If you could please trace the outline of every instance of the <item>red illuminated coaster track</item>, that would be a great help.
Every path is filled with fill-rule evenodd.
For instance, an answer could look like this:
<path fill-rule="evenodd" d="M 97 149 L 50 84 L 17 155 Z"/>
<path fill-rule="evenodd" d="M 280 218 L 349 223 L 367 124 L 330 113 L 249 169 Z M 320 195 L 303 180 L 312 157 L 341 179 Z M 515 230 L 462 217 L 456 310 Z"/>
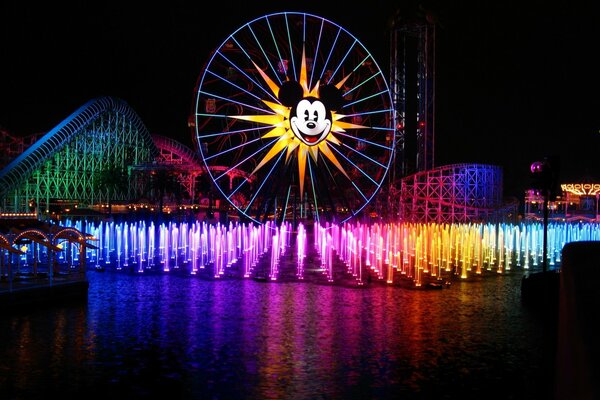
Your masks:
<path fill-rule="evenodd" d="M 343 222 L 359 214 L 375 195 L 384 181 L 392 159 L 394 141 L 394 113 L 391 96 L 385 77 L 372 56 L 356 37 L 335 23 L 317 16 L 303 13 L 288 12 L 267 15 L 245 24 L 228 37 L 212 54 L 198 80 L 195 92 L 195 136 L 199 151 L 216 189 L 241 214 L 256 222 L 312 219 L 318 222 L 332 221 Z M 245 172 L 234 176 L 228 169 Z"/>

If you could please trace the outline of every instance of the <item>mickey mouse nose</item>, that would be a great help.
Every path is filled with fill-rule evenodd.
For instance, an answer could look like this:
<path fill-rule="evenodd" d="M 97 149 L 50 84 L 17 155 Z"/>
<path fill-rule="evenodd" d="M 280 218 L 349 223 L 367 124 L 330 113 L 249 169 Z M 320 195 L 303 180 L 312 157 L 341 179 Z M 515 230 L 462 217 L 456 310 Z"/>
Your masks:
<path fill-rule="evenodd" d="M 315 122 L 311 121 L 310 121 L 306 123 L 306 125 L 309 129 L 313 129 L 317 126 Z"/>

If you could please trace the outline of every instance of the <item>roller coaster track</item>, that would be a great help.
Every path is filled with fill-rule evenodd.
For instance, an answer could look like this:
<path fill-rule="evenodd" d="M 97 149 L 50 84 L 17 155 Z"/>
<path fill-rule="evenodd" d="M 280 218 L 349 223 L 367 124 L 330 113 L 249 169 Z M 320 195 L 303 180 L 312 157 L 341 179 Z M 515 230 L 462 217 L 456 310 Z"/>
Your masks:
<path fill-rule="evenodd" d="M 427 171 L 422 171 L 402 179 L 400 194 L 399 208 L 402 219 L 415 222 L 464 222 L 505 218 L 509 215 L 516 215 L 517 204 L 505 200 L 502 196 L 502 170 L 499 166 L 480 164 L 455 164 L 438 167 Z"/>
<path fill-rule="evenodd" d="M 128 163 L 137 163 L 151 160 L 158 152 L 150 134 L 139 117 L 126 102 L 114 97 L 100 97 L 87 102 L 55 127 L 26 149 L 0 171 L 0 200 L 13 202 L 12 208 L 16 209 L 23 208 L 24 198 L 49 197 L 61 197 L 61 191 L 51 187 L 61 185 L 63 194 L 76 189 L 82 194 L 92 189 L 91 176 L 109 163 L 123 167 Z M 72 174 L 70 183 L 60 177 L 61 170 Z M 123 144 L 128 145 L 134 155 L 124 155 Z M 39 172 L 44 169 L 44 176 Z"/>

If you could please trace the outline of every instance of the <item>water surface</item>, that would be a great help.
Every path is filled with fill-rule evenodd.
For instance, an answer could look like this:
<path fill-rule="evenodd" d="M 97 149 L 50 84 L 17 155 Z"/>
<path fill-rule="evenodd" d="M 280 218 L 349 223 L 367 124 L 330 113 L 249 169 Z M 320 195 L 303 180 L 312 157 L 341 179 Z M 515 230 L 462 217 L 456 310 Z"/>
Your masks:
<path fill-rule="evenodd" d="M 159 398 L 182 399 L 406 399 L 479 397 L 489 399 L 548 399 L 553 390 L 555 323 L 521 303 L 521 274 L 492 274 L 467 282 L 458 280 L 442 290 L 417 290 L 374 284 L 362 289 L 300 282 L 262 282 L 241 279 L 209 280 L 171 274 L 140 275 L 124 273 L 91 271 L 88 303 L 45 307 L 0 318 L 0 399 L 76 398 Z"/>

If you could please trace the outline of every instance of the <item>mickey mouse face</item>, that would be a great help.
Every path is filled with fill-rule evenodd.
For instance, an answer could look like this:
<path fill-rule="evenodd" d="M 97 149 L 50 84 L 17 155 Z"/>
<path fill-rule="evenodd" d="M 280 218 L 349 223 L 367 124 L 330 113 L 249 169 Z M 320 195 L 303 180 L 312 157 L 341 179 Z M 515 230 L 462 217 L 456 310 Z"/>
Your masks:
<path fill-rule="evenodd" d="M 324 85 L 319 88 L 319 97 L 310 96 L 304 97 L 303 87 L 297 81 L 286 81 L 279 90 L 279 98 L 283 104 L 290 107 L 289 121 L 291 130 L 298 139 L 307 146 L 314 146 L 325 140 L 331 130 L 333 123 L 332 116 L 332 112 L 338 109 L 342 105 L 343 101 L 340 90 L 332 85 Z"/>
<path fill-rule="evenodd" d="M 324 103 L 318 99 L 313 97 L 308 97 L 299 101 L 290 111 L 290 125 L 291 129 L 298 139 L 299 139 L 305 144 L 311 146 L 315 145 L 324 140 L 329 133 L 332 125 L 331 116 L 331 112 L 326 107 Z"/>

